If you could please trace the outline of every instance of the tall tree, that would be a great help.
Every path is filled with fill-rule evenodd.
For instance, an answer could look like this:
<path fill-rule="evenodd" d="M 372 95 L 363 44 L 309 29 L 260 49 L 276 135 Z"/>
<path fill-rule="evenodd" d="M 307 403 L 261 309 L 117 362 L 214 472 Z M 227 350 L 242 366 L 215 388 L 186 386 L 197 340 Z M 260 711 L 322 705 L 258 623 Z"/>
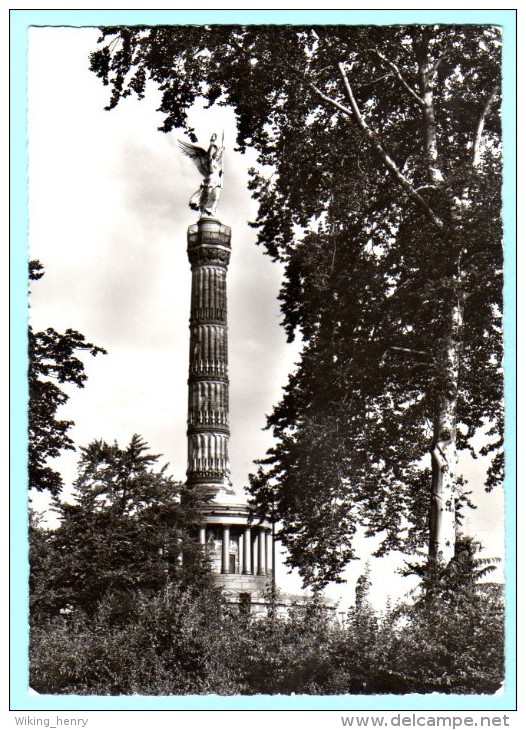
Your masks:
<path fill-rule="evenodd" d="M 250 146 L 259 151 L 259 169 L 251 172 L 250 187 L 259 203 L 258 238 L 271 256 L 287 264 L 281 297 L 284 323 L 291 338 L 299 332 L 305 344 L 298 370 L 292 374 L 283 400 L 268 420 L 278 440 L 250 487 L 257 507 L 263 511 L 272 507 L 282 520 L 281 537 L 307 582 L 318 586 L 336 578 L 353 554 L 353 535 L 358 522 L 384 537 L 380 550 L 417 545 L 427 538 L 431 561 L 449 561 L 454 553 L 456 512 L 462 478 L 457 465 L 458 449 L 472 449 L 471 439 L 482 426 L 491 429 L 486 451 L 497 450 L 487 477 L 490 489 L 501 476 L 502 381 L 500 328 L 502 277 L 500 202 L 500 32 L 495 26 L 222 26 L 105 28 L 99 49 L 91 55 L 92 70 L 113 90 L 108 109 L 133 92 L 142 98 L 148 79 L 162 90 L 163 131 L 187 125 L 187 110 L 198 96 L 235 107 L 240 150 Z M 421 468 L 427 453 L 430 468 Z"/>
<path fill-rule="evenodd" d="M 69 383 L 83 389 L 87 377 L 84 368 L 84 363 L 75 355 L 79 352 L 87 351 L 94 356 L 101 353 L 107 353 L 104 349 L 86 341 L 84 335 L 72 329 L 67 329 L 65 333 L 59 333 L 51 327 L 35 333 L 30 325 L 28 330 L 29 386 L 28 433 L 29 441 L 29 487 L 41 491 L 48 490 L 51 495 L 57 496 L 64 485 L 60 473 L 48 465 L 48 459 L 58 457 L 63 450 L 74 450 L 74 443 L 67 433 L 75 422 L 57 418 L 58 408 L 69 400 L 69 396 L 59 385 Z M 37 261 L 31 261 L 29 265 L 29 280 L 34 281 L 40 279 L 44 274 L 43 265 Z"/>
<path fill-rule="evenodd" d="M 82 448 L 72 503 L 55 501 L 55 508 L 61 518 L 57 530 L 39 531 L 35 526 L 31 561 L 31 570 L 33 614 L 36 618 L 57 613 L 63 609 L 80 608 L 90 614 L 95 611 L 105 595 L 115 594 L 124 605 L 126 594 L 133 596 L 139 590 L 159 589 L 174 581 L 180 584 L 191 579 L 194 585 L 207 570 L 200 558 L 200 551 L 191 533 L 198 519 L 198 501 L 189 497 L 183 505 L 179 498 L 181 485 L 166 473 L 166 466 L 158 468 L 159 455 L 151 453 L 148 446 L 141 437 L 135 434 L 125 448 L 99 440 Z M 181 558 L 184 550 L 185 556 L 184 566 Z"/>

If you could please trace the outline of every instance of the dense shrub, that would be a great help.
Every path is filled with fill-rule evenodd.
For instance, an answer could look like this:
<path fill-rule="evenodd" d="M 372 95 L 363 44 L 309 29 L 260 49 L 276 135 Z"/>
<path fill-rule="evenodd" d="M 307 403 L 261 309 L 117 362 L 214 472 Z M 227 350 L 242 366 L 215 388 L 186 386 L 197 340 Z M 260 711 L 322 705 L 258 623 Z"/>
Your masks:
<path fill-rule="evenodd" d="M 420 602 L 398 606 L 378 617 L 367 604 L 352 610 L 345 628 L 341 628 L 316 605 L 295 608 L 285 617 L 255 618 L 241 614 L 236 607 L 228 606 L 216 589 L 202 585 L 200 589 L 174 588 L 152 594 L 140 592 L 132 596 L 107 595 L 93 617 L 77 610 L 33 626 L 31 644 L 31 686 L 40 693 L 181 695 L 186 694 L 359 694 L 427 692 L 459 693 L 494 693 L 503 681 L 503 610 L 499 588 L 489 584 L 453 605 L 438 595 L 430 603 Z"/>
<path fill-rule="evenodd" d="M 222 658 L 235 631 L 235 623 L 216 590 L 169 589 L 152 595 L 139 591 L 134 597 L 134 605 L 123 620 L 116 619 L 116 607 L 121 597 L 108 594 L 93 617 L 78 611 L 33 627 L 31 643 L 31 686 L 38 692 L 47 694 L 63 693 L 111 695 L 126 694 L 144 694 L 159 695 L 216 692 L 223 694 L 237 693 L 243 688 L 230 673 Z"/>
<path fill-rule="evenodd" d="M 357 583 L 356 602 L 343 628 L 336 623 L 318 599 L 292 608 L 286 616 L 277 616 L 273 594 L 268 596 L 269 609 L 267 618 L 255 618 L 228 604 L 214 584 L 207 560 L 188 529 L 195 520 L 194 506 L 174 501 L 172 482 L 149 467 L 158 457 L 147 454 L 145 444 L 136 436 L 125 451 L 98 441 L 83 451 L 82 471 L 77 483 L 78 503 L 60 506 L 62 521 L 57 531 L 43 529 L 34 515 L 30 527 L 30 583 L 31 603 L 30 680 L 32 688 L 43 694 L 145 695 L 216 694 L 264 694 L 487 693 L 496 692 L 503 680 L 503 608 L 501 592 L 496 584 L 478 584 L 492 566 L 476 558 L 477 544 L 466 538 L 459 539 L 457 553 L 448 566 L 421 567 L 421 591 L 410 601 L 376 615 L 368 600 L 370 584 L 368 570 Z M 122 460 L 129 473 L 126 505 L 113 477 Z"/>

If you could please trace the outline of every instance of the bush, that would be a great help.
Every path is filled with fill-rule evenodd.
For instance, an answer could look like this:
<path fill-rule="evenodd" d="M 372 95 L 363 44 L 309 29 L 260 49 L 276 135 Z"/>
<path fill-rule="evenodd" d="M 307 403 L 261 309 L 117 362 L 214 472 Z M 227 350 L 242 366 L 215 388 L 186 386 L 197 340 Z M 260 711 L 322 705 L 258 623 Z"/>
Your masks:
<path fill-rule="evenodd" d="M 504 654 L 504 614 L 501 587 L 495 584 L 477 584 L 481 563 L 474 558 L 475 545 L 459 543 L 462 549 L 447 568 L 440 568 L 436 574 L 427 572 L 420 595 L 412 602 L 388 608 L 383 616 L 375 613 L 368 602 L 366 582 L 344 628 L 339 627 L 318 601 L 292 608 L 286 617 L 277 617 L 271 609 L 267 618 L 255 618 L 226 603 L 206 570 L 198 579 L 168 584 L 164 589 L 106 592 L 94 614 L 75 607 L 49 619 L 44 611 L 34 613 L 31 637 L 31 687 L 43 694 L 69 693 L 104 695 L 133 694 L 162 695 L 201 694 L 399 694 L 412 693 L 485 694 L 497 692 L 503 680 Z"/>
<path fill-rule="evenodd" d="M 196 592 L 190 589 L 178 590 L 168 588 L 151 596 L 142 592 L 135 594 L 133 606 L 122 620 L 115 620 L 119 597 L 112 595 L 105 596 L 93 617 L 76 609 L 71 615 L 52 619 L 41 625 L 33 627 L 30 647 L 31 655 L 31 685 L 36 691 L 46 694 L 64 693 L 106 695 L 133 694 L 170 695 L 215 692 L 226 694 L 238 693 L 241 689 L 220 658 L 228 651 L 226 637 L 233 638 L 235 626 L 217 590 Z"/>

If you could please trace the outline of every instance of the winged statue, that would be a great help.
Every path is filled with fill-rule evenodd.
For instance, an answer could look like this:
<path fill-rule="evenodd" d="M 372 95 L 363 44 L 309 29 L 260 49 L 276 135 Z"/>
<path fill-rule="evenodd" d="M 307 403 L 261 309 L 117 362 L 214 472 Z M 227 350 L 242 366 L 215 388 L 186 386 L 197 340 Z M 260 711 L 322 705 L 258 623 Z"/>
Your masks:
<path fill-rule="evenodd" d="M 183 153 L 192 160 L 203 177 L 203 180 L 199 189 L 191 198 L 189 202 L 190 208 L 200 212 L 200 216 L 209 215 L 214 216 L 216 211 L 223 183 L 223 164 L 224 146 L 218 144 L 215 132 L 211 137 L 208 150 L 178 139 L 179 146 Z"/>

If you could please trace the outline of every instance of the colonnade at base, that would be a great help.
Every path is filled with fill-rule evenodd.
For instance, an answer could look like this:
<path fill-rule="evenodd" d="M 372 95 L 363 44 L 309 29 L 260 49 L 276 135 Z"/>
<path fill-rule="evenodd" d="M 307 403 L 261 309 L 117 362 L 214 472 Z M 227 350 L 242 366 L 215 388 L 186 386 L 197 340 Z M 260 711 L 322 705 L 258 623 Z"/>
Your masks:
<path fill-rule="evenodd" d="M 263 576 L 271 576 L 273 563 L 273 539 L 270 526 L 266 525 L 251 526 L 239 524 L 230 524 L 222 521 L 221 523 L 205 523 L 199 527 L 199 541 L 208 554 L 214 572 L 224 574 Z"/>

